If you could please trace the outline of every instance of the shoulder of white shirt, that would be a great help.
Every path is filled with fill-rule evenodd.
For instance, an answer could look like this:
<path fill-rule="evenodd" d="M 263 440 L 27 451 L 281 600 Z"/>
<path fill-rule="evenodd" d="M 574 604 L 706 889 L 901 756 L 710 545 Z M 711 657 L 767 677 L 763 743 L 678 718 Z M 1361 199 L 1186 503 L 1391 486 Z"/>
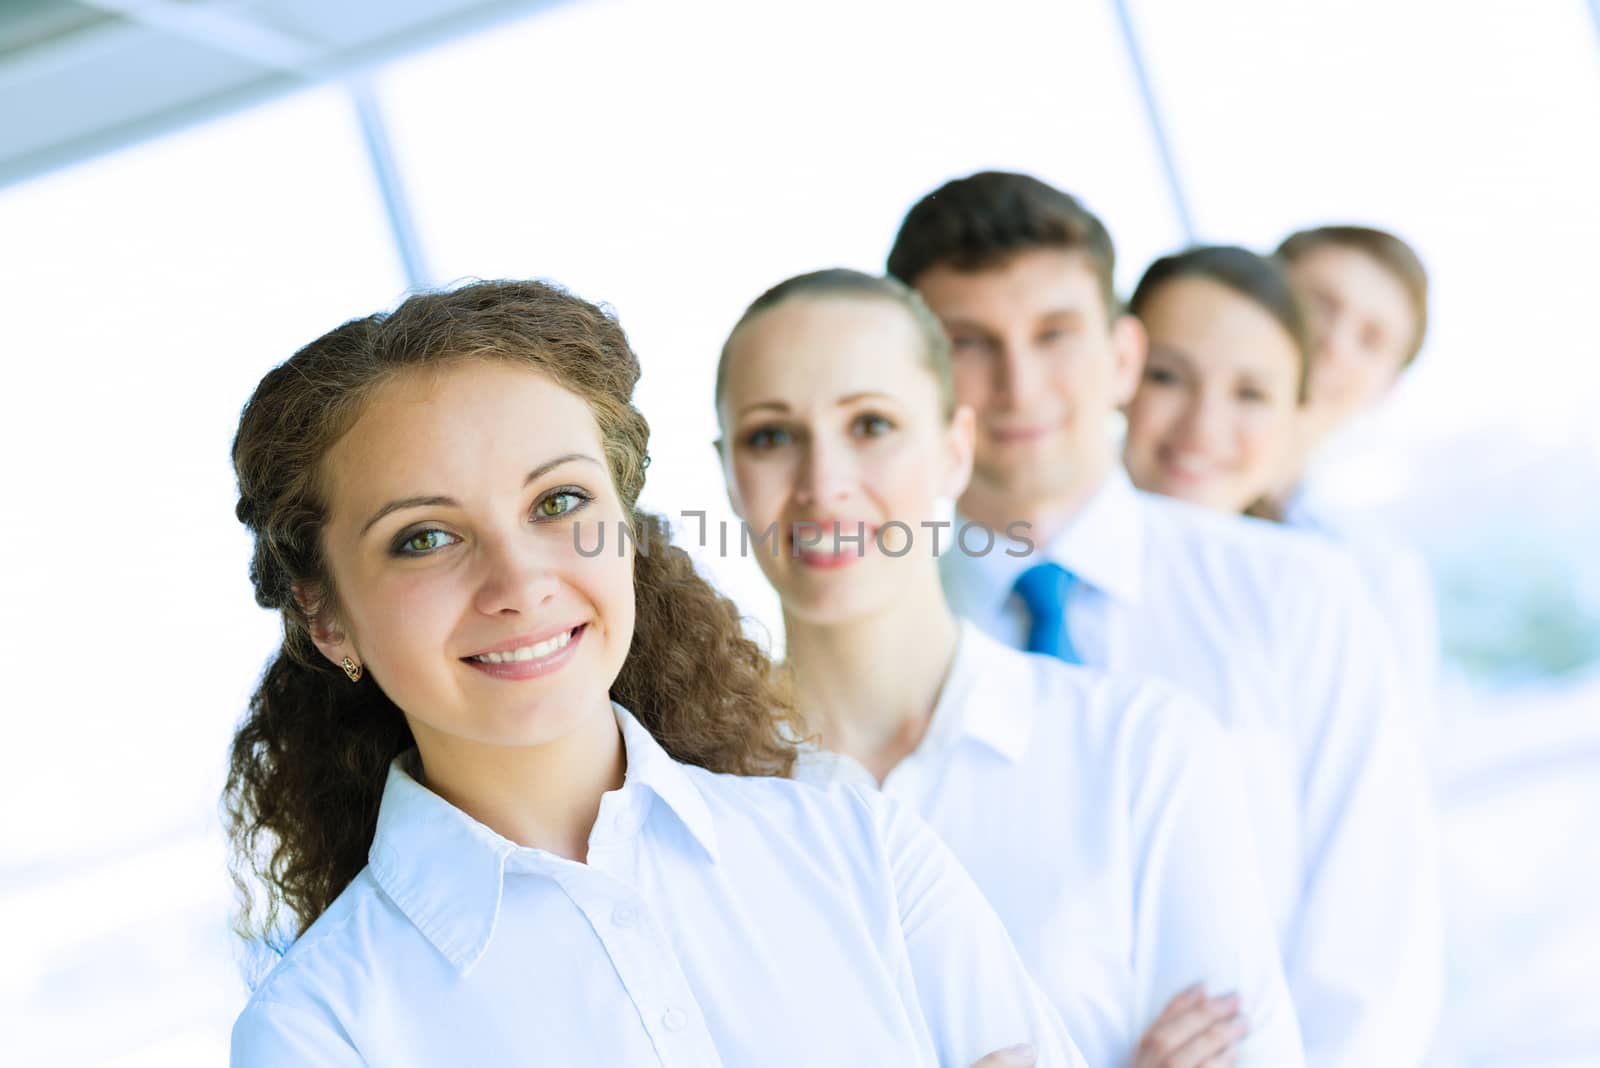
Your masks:
<path fill-rule="evenodd" d="M 1151 521 L 1151 528 L 1187 545 L 1186 550 L 1227 568 L 1230 575 L 1258 575 L 1271 583 L 1318 576 L 1342 582 L 1361 572 L 1350 550 L 1325 536 L 1306 529 L 1254 517 L 1219 512 L 1174 499 L 1140 491 L 1139 496 Z M 1280 593 L 1294 587 L 1278 587 Z"/>

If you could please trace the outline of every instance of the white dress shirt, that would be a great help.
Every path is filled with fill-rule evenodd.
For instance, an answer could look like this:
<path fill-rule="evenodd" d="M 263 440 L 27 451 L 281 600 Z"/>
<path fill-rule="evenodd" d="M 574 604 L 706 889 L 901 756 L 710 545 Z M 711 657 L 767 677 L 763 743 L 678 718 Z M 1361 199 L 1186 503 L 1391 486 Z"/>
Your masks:
<path fill-rule="evenodd" d="M 1172 997 L 1198 982 L 1214 995 L 1237 991 L 1252 1031 L 1237 1049 L 1241 1067 L 1290 1068 L 1304 1064 L 1301 1043 L 1265 901 L 1241 795 L 1219 728 L 1198 702 L 1157 681 L 1119 678 L 1014 650 L 964 623 L 954 661 L 921 744 L 885 777 L 883 793 L 917 810 L 952 848 L 999 913 L 1024 959 L 1061 1014 L 1089 1064 L 1117 1068 L 1128 1065 L 1139 1039 Z M 814 751 L 803 757 L 797 778 L 875 786 L 872 774 L 846 755 Z"/>
<path fill-rule="evenodd" d="M 617 708 L 627 757 L 625 785 L 603 796 L 585 865 L 507 841 L 417 783 L 413 759 L 399 758 L 389 772 L 368 865 L 258 986 L 233 1030 L 232 1063 L 239 1068 L 258 1066 L 669 1066 L 673 1068 L 930 1065 L 965 1067 L 992 1050 L 1030 1041 L 1044 1066 L 1084 1065 L 1054 1011 L 1028 975 L 999 921 L 951 854 L 916 816 L 863 790 L 818 790 L 789 780 L 723 776 L 675 762 L 629 714 Z"/>
<path fill-rule="evenodd" d="M 1318 506 L 1299 494 L 1285 509 L 1285 524 L 1323 537 L 1342 548 L 1358 567 L 1367 583 L 1368 591 L 1390 631 L 1400 683 L 1407 707 L 1413 712 L 1419 740 L 1426 746 L 1437 728 L 1441 682 L 1441 647 L 1438 611 L 1431 572 L 1422 556 L 1369 521 Z"/>
<path fill-rule="evenodd" d="M 1079 577 L 1066 610 L 1070 639 L 1089 665 L 1165 678 L 1200 698 L 1217 715 L 1240 757 L 1268 896 L 1310 1065 L 1406 1066 L 1420 1061 L 1438 1016 L 1443 973 L 1437 876 L 1438 844 L 1420 762 L 1406 720 L 1383 628 L 1352 562 L 1318 538 L 1271 523 L 1224 515 L 1137 491 L 1118 468 L 1056 539 L 1024 556 L 1027 546 L 998 539 L 995 550 L 982 556 L 951 550 L 941 559 L 953 607 L 1008 644 L 1025 645 L 1027 611 L 1011 590 L 1019 574 L 1045 557 Z"/>

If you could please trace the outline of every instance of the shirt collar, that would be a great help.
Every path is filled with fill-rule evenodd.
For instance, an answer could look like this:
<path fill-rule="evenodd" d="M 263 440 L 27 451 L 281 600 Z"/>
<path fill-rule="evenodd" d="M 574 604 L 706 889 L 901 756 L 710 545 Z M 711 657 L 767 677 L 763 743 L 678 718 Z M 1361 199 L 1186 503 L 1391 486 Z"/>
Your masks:
<path fill-rule="evenodd" d="M 1013 764 L 1020 762 L 1027 750 L 1034 726 L 1037 705 L 1022 685 L 1026 677 L 1018 671 L 1020 654 L 963 620 L 952 667 L 937 704 L 923 746 L 940 747 L 964 738 L 980 743 Z"/>
<path fill-rule="evenodd" d="M 463 976 L 486 952 L 497 922 L 508 857 L 551 858 L 542 851 L 518 846 L 439 797 L 419 782 L 420 762 L 414 748 L 390 763 L 369 858 L 370 871 L 381 888 Z M 638 833 L 650 811 L 650 797 L 659 798 L 689 832 L 713 863 L 719 854 L 714 822 L 706 802 L 682 765 L 675 761 L 628 711 L 614 704 L 628 762 L 623 789 L 605 794 L 591 845 L 603 837 L 615 839 Z M 607 812 L 619 809 L 633 816 L 606 820 Z"/>
<path fill-rule="evenodd" d="M 961 621 L 955 656 L 923 737 L 911 759 L 938 756 L 967 738 L 984 746 L 1014 765 L 1026 754 L 1033 731 L 1037 704 L 1028 685 L 1019 690 L 1018 683 L 1027 681 L 1018 671 L 1017 659 L 1023 655 L 988 636 L 970 622 Z M 824 784 L 840 782 L 877 788 L 876 779 L 854 758 L 806 743 L 801 746 L 794 776 L 799 781 Z"/>
<path fill-rule="evenodd" d="M 649 731 L 629 712 L 621 706 L 613 704 L 622 732 L 627 761 L 624 792 L 630 787 L 639 787 L 647 790 L 662 801 L 704 851 L 709 860 L 716 863 L 720 854 L 714 819 L 702 793 L 692 780 L 684 765 L 672 758 Z"/>
<path fill-rule="evenodd" d="M 1111 471 L 1069 524 L 1045 550 L 1048 557 L 1068 569 L 1082 581 L 1106 593 L 1114 599 L 1136 604 L 1142 595 L 1145 521 L 1139 494 L 1122 468 L 1118 466 Z"/>
<path fill-rule="evenodd" d="M 1062 532 L 1042 548 L 1031 540 L 1015 539 L 997 531 L 994 546 L 986 553 L 965 553 L 954 547 L 941 554 L 945 577 L 965 609 L 991 601 L 996 606 L 1006 603 L 1019 576 L 1043 557 L 1067 568 L 1082 582 L 1120 601 L 1136 605 L 1142 594 L 1146 519 L 1140 495 L 1119 465 L 1111 471 Z M 956 525 L 958 529 L 968 521 L 958 515 Z M 982 544 L 974 535 L 973 544 Z"/>

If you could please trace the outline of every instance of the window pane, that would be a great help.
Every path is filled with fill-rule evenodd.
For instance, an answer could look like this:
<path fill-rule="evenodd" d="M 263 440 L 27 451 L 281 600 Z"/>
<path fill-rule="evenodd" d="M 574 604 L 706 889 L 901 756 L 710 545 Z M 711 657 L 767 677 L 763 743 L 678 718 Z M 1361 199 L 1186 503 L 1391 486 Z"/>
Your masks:
<path fill-rule="evenodd" d="M 1600 220 L 1593 203 L 1600 176 L 1600 66 L 1590 14 L 1580 2 L 1534 5 L 1394 4 L 1371 0 L 1335 5 L 1232 0 L 1225 33 L 1218 32 L 1215 8 L 1174 0 L 1135 0 L 1134 11 L 1200 229 L 1206 239 L 1270 246 L 1295 227 L 1350 220 L 1396 229 L 1419 247 L 1433 278 L 1432 326 L 1425 352 L 1384 410 L 1340 444 L 1324 478 L 1334 496 L 1389 510 L 1433 556 L 1440 573 L 1446 639 L 1458 662 L 1483 681 L 1506 684 L 1571 672 L 1600 657 L 1600 519 L 1592 488 L 1600 484 L 1600 422 L 1592 417 L 1600 380 L 1590 324 Z"/>
<path fill-rule="evenodd" d="M 730 558 L 721 557 L 715 524 L 731 520 L 713 453 L 712 379 L 716 352 L 742 308 L 764 288 L 795 272 L 837 264 L 879 271 L 902 215 L 915 199 L 950 177 L 987 167 L 1027 170 L 1078 192 L 1109 219 L 1133 262 L 1174 242 L 1177 234 L 1110 10 L 1103 5 L 849 3 L 833 0 L 796 7 L 707 0 L 668 4 L 623 0 L 561 7 L 505 29 L 399 63 L 381 81 L 399 155 L 438 275 L 544 276 L 616 306 L 645 363 L 640 401 L 655 430 L 648 505 L 668 514 L 704 509 L 712 524 L 706 563 L 727 591 L 775 627 L 776 604 L 752 559 L 738 559 L 738 531 L 730 533 Z"/>
<path fill-rule="evenodd" d="M 309 93 L 0 191 L 0 289 L 8 299 L 6 382 L 0 393 L 0 427 L 10 540 L 0 593 L 5 707 L 13 735 L 0 754 L 0 912 L 15 921 L 0 961 L 0 985 L 8 1002 L 7 1063 L 218 1064 L 243 994 L 225 925 L 230 901 L 216 807 L 232 727 L 277 637 L 276 620 L 254 606 L 247 577 L 249 542 L 232 515 L 231 435 L 251 387 L 269 367 L 345 317 L 392 302 L 403 287 L 355 124 L 338 90 Z"/>

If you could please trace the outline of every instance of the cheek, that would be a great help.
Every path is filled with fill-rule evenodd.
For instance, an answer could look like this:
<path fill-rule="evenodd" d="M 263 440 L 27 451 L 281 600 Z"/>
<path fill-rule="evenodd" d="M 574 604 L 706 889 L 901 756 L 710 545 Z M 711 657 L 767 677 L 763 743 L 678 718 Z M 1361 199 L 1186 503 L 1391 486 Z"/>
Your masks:
<path fill-rule="evenodd" d="M 991 377 L 988 362 L 982 360 L 957 358 L 952 361 L 952 381 L 957 402 L 981 410 L 987 402 L 991 387 Z"/>
<path fill-rule="evenodd" d="M 621 536 L 621 528 L 613 525 L 608 529 L 605 550 L 592 558 L 576 557 L 569 565 L 568 582 L 592 607 L 611 642 L 624 648 L 631 642 L 635 611 L 632 555 L 621 548 L 622 543 L 611 535 Z M 665 552 L 667 545 L 651 543 L 636 551 Z"/>
<path fill-rule="evenodd" d="M 357 629 L 380 647 L 373 655 L 383 656 L 386 649 L 399 648 L 410 650 L 448 633 L 470 600 L 470 594 L 459 577 L 450 569 L 441 568 L 428 572 L 399 574 L 367 586 L 362 592 L 359 609 L 351 613 Z"/>
<path fill-rule="evenodd" d="M 758 528 L 763 528 L 782 514 L 784 503 L 794 495 L 796 473 L 795 464 L 787 460 L 775 457 L 763 460 L 735 459 L 731 469 L 747 523 Z"/>
<path fill-rule="evenodd" d="M 447 670 L 456 626 L 470 608 L 471 594 L 456 576 L 446 571 L 397 575 L 364 587 L 356 596 L 346 596 L 346 614 L 348 630 L 361 657 L 390 698 L 402 708 L 429 706 L 436 698 L 440 670 Z"/>
<path fill-rule="evenodd" d="M 1127 448 L 1131 451 L 1143 453 L 1153 450 L 1170 431 L 1181 415 L 1184 401 L 1173 390 L 1145 388 L 1139 392 L 1128 410 Z"/>
<path fill-rule="evenodd" d="M 930 440 L 914 442 L 905 441 L 900 448 L 874 455 L 870 454 L 863 459 L 860 470 L 864 489 L 877 502 L 887 518 L 919 520 L 931 513 L 933 500 L 940 494 L 941 474 L 935 463 L 935 458 L 940 455 L 938 442 Z"/>
<path fill-rule="evenodd" d="M 1281 408 L 1265 408 L 1249 409 L 1240 413 L 1236 426 L 1235 438 L 1241 461 L 1252 467 L 1262 467 L 1272 462 L 1287 451 L 1293 424 L 1293 410 L 1286 406 Z"/>

